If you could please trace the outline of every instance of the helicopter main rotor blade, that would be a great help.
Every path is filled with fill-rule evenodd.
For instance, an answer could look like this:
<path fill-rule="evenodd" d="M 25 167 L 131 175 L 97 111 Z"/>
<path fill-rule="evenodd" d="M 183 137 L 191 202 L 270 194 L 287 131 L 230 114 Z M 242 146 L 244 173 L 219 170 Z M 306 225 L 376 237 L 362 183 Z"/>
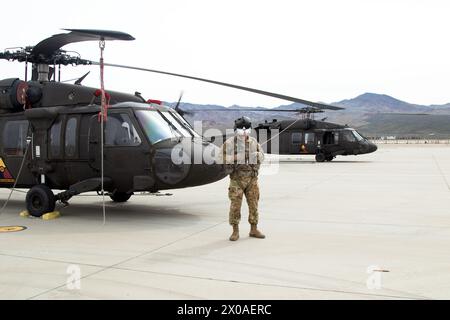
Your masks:
<path fill-rule="evenodd" d="M 316 113 L 323 112 L 322 109 L 318 110 L 310 111 L 312 110 L 296 109 L 255 109 L 239 108 L 229 108 L 225 107 L 225 108 L 216 109 L 206 108 L 202 108 L 191 110 L 190 109 L 191 112 L 204 111 L 217 111 L 221 112 L 228 111 L 252 112 L 270 112 L 274 113 L 279 112 L 283 112 L 304 113 Z"/>
<path fill-rule="evenodd" d="M 128 34 L 123 32 L 108 30 L 79 29 L 78 29 L 63 29 L 72 32 L 68 33 L 57 34 L 43 40 L 33 47 L 31 53 L 31 57 L 37 60 L 41 56 L 47 58 L 52 57 L 53 54 L 62 47 L 68 44 L 85 41 L 106 40 L 134 40 L 135 38 Z"/>
<path fill-rule="evenodd" d="M 405 116 L 424 116 L 433 115 L 437 115 L 439 114 L 422 113 L 400 113 L 392 112 L 390 113 L 373 113 L 376 115 L 388 115 Z"/>
<path fill-rule="evenodd" d="M 275 93 L 252 88 L 242 86 L 203 78 L 186 75 L 163 71 L 145 68 L 122 65 L 117 64 L 105 63 L 104 65 L 106 66 L 122 68 L 135 70 L 155 73 L 185 78 L 214 84 L 233 88 L 246 91 L 277 98 L 306 105 L 320 109 L 337 110 L 341 110 L 343 108 L 325 104 L 321 103 L 314 102 L 285 95 Z M 91 64 L 96 65 L 100 64 L 98 62 L 91 61 Z"/>

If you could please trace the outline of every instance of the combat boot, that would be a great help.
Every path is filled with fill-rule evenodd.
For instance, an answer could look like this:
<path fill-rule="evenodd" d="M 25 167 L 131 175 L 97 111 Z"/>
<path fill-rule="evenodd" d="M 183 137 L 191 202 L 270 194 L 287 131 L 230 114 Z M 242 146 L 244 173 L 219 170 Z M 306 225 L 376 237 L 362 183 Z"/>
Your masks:
<path fill-rule="evenodd" d="M 264 239 L 265 237 L 265 235 L 260 232 L 257 228 L 257 225 L 252 223 L 251 228 L 249 235 L 251 237 L 259 238 L 260 239 Z"/>
<path fill-rule="evenodd" d="M 231 241 L 237 241 L 239 238 L 239 228 L 237 224 L 236 225 L 232 225 L 233 228 L 233 232 L 229 239 Z"/>

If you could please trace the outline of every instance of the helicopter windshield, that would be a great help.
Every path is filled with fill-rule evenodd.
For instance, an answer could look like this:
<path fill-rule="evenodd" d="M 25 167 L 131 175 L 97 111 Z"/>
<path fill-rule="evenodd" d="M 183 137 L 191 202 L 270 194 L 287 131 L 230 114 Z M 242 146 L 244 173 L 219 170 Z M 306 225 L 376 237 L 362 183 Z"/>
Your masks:
<path fill-rule="evenodd" d="M 136 113 L 138 119 L 151 143 L 154 144 L 160 141 L 168 139 L 177 139 L 182 137 L 182 133 L 176 129 L 175 124 L 171 125 L 167 122 L 171 120 L 165 120 L 158 111 L 150 110 L 137 110 Z"/>
<path fill-rule="evenodd" d="M 163 111 L 162 113 L 165 118 L 172 123 L 181 134 L 185 137 L 192 137 L 192 135 L 188 129 L 183 125 L 175 118 L 174 113 L 167 111 Z"/>
<path fill-rule="evenodd" d="M 175 112 L 171 112 L 171 115 L 177 119 L 184 127 L 188 129 L 191 134 L 195 137 L 200 137 L 200 136 L 192 127 L 184 118 L 180 116 L 181 115 Z"/>
<path fill-rule="evenodd" d="M 352 130 L 353 135 L 355 136 L 358 141 L 363 141 L 364 139 L 356 130 Z"/>

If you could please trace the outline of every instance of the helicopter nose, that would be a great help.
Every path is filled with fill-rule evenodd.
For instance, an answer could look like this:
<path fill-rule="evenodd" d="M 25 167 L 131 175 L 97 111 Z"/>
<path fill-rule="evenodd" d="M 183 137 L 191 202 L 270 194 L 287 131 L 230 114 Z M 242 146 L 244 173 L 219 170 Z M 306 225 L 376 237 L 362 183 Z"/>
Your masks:
<path fill-rule="evenodd" d="M 364 146 L 362 150 L 362 153 L 366 153 L 364 154 L 375 152 L 377 150 L 377 146 L 373 143 L 368 141 L 366 141 Z"/>
<path fill-rule="evenodd" d="M 163 183 L 162 188 L 179 188 L 197 186 L 214 182 L 222 179 L 227 176 L 224 167 L 216 162 L 216 155 L 219 148 L 213 144 L 203 141 L 197 141 L 185 139 L 182 143 L 172 142 L 167 141 L 158 143 L 154 158 L 154 166 L 155 174 L 159 181 Z"/>
<path fill-rule="evenodd" d="M 216 156 L 220 149 L 215 145 L 211 143 L 194 141 L 193 143 L 192 163 L 189 174 L 185 181 L 186 184 L 190 186 L 196 186 L 215 182 L 220 180 L 227 176 L 227 174 L 223 165 L 217 163 Z"/>
<path fill-rule="evenodd" d="M 378 149 L 376 144 L 372 143 L 371 144 L 370 142 L 369 147 L 368 153 L 370 153 L 374 152 Z"/>

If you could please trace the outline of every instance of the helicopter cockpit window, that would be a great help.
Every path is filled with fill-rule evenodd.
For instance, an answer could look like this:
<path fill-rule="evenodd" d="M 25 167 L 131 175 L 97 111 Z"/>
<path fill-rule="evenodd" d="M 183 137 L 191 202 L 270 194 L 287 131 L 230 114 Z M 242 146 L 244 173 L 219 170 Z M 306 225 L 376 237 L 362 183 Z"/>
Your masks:
<path fill-rule="evenodd" d="M 76 146 L 77 138 L 76 134 L 77 132 L 77 119 L 73 117 L 68 120 L 66 124 L 65 135 L 65 155 L 69 157 L 72 157 L 76 155 L 76 150 L 77 144 Z"/>
<path fill-rule="evenodd" d="M 138 119 L 143 128 L 151 143 L 154 144 L 160 141 L 168 139 L 177 139 L 181 137 L 180 133 L 172 127 L 169 124 L 157 111 L 151 110 L 137 110 L 136 113 Z"/>
<path fill-rule="evenodd" d="M 292 144 L 301 144 L 302 142 L 302 133 L 300 132 L 293 132 L 291 135 L 292 140 Z"/>
<path fill-rule="evenodd" d="M 310 133 L 305 133 L 305 143 L 314 143 L 315 137 L 315 133 L 308 132 Z"/>
<path fill-rule="evenodd" d="M 4 128 L 3 135 L 3 150 L 4 154 L 12 156 L 23 156 L 26 148 L 26 140 L 28 128 L 28 120 L 14 120 L 7 122 Z"/>
<path fill-rule="evenodd" d="M 364 139 L 356 130 L 352 130 L 353 135 L 355 136 L 358 141 L 363 141 Z"/>
<path fill-rule="evenodd" d="M 57 119 L 53 124 L 50 130 L 50 137 L 49 135 L 50 143 L 50 157 L 53 158 L 58 158 L 61 154 L 61 127 L 62 123 L 60 119 Z"/>
<path fill-rule="evenodd" d="M 126 114 L 118 114 L 112 113 L 108 116 L 108 120 L 106 121 L 105 134 L 105 145 L 110 146 L 136 146 L 141 144 L 141 139 L 137 131 L 131 121 L 130 117 Z"/>
<path fill-rule="evenodd" d="M 344 130 L 343 133 L 343 140 L 349 142 L 356 142 L 356 137 L 353 135 L 351 130 Z"/>
<path fill-rule="evenodd" d="M 333 133 L 334 137 L 334 142 L 335 144 L 339 144 L 339 132 L 335 132 Z"/>

